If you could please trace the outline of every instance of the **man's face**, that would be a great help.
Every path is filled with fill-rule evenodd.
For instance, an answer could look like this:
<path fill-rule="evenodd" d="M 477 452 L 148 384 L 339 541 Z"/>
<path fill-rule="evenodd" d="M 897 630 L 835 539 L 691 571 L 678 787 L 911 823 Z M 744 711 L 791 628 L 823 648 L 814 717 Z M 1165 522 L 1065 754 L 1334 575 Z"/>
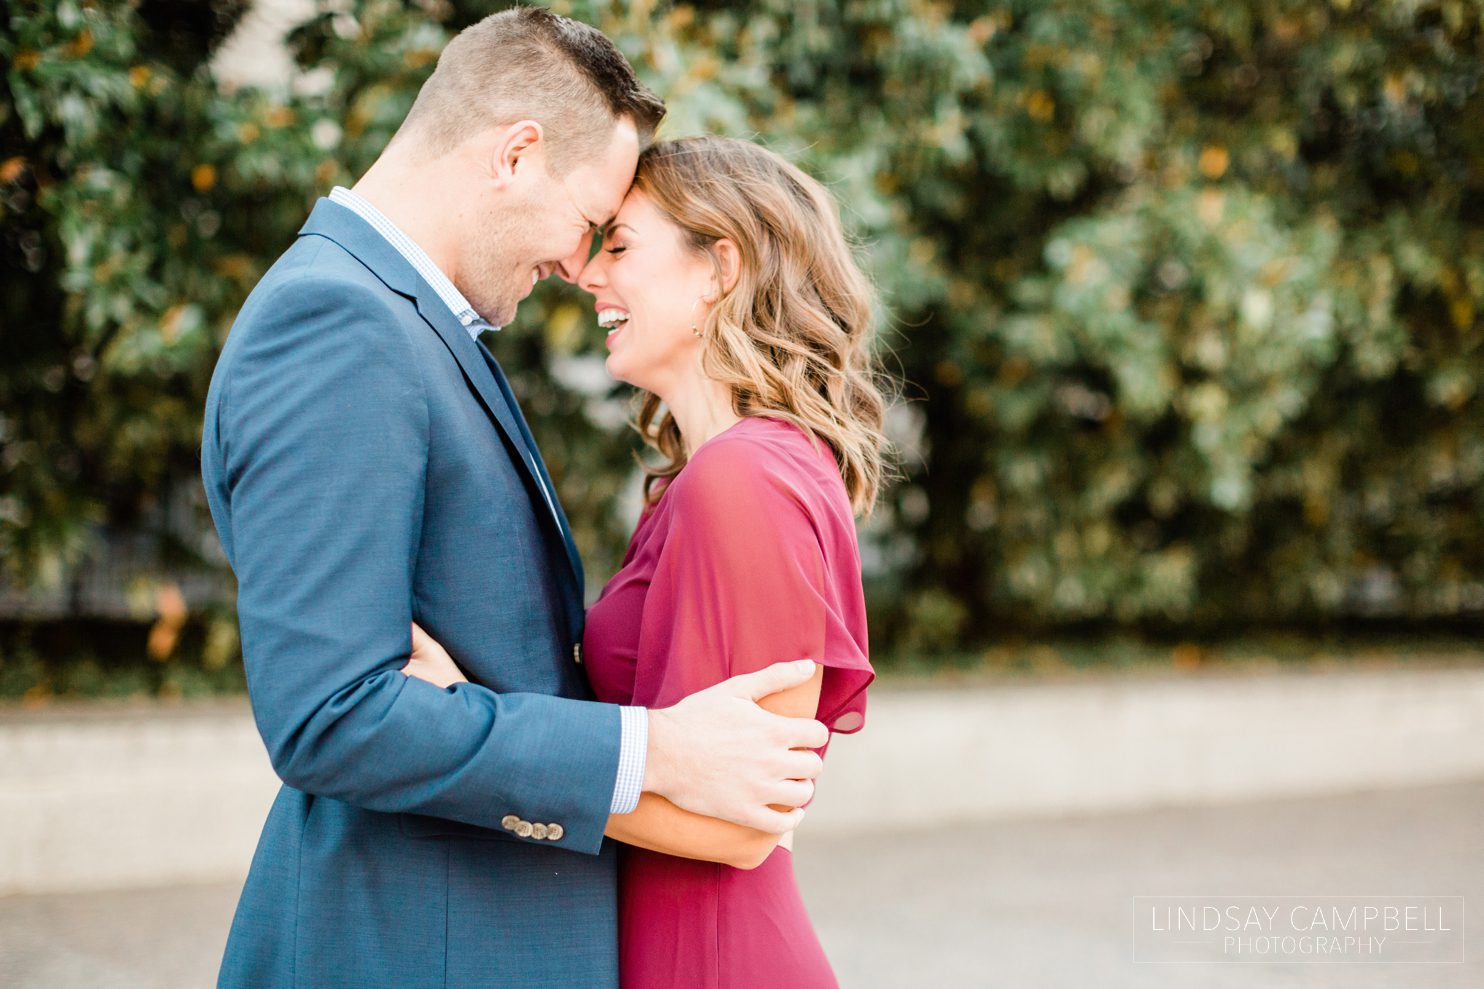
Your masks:
<path fill-rule="evenodd" d="M 571 283 L 586 264 L 594 233 L 608 223 L 617 212 L 632 181 L 639 153 L 638 133 L 627 119 L 617 122 L 606 150 L 596 159 L 575 166 L 559 178 L 551 175 L 542 158 L 529 164 L 515 191 L 513 210 L 509 200 L 496 212 L 492 210 L 473 237 L 460 288 L 478 313 L 497 327 L 512 321 L 519 302 L 529 295 L 536 282 L 554 273 Z"/>

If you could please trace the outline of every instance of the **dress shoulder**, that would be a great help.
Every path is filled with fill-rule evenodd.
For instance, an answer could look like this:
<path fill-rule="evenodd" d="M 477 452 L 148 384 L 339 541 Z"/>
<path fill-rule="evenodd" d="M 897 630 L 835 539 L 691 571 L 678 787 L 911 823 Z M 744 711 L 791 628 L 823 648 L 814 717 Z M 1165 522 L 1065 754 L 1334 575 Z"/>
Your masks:
<path fill-rule="evenodd" d="M 816 442 L 789 422 L 755 417 L 745 420 L 701 446 L 666 490 L 678 512 L 708 518 L 720 512 L 735 520 L 754 518 L 761 512 L 791 508 L 806 515 L 815 514 L 804 495 L 819 485 Z"/>
<path fill-rule="evenodd" d="M 874 675 L 868 662 L 859 560 L 852 514 L 833 457 L 795 426 L 777 419 L 746 419 L 701 447 L 665 490 L 666 525 L 645 601 L 639 654 L 651 660 L 636 678 L 635 702 L 659 707 L 735 674 L 749 672 L 778 661 L 810 657 L 826 667 L 817 717 L 833 730 L 847 732 L 860 728 L 867 686 Z"/>

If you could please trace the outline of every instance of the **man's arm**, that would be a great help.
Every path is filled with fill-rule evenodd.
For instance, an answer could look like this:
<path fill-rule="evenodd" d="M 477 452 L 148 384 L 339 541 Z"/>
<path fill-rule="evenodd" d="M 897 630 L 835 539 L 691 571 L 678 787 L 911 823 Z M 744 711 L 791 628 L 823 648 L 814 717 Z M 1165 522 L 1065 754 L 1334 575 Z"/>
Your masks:
<path fill-rule="evenodd" d="M 702 771 L 690 776 L 673 753 L 657 747 L 651 737 L 643 787 L 653 792 L 663 785 L 676 799 L 703 802 L 713 798 L 706 783 L 711 777 L 707 764 L 733 769 L 721 789 L 734 800 L 739 792 L 758 793 L 749 804 L 722 807 L 716 818 L 684 811 L 657 792 L 641 794 L 636 810 L 609 815 L 610 837 L 615 827 L 627 828 L 638 840 L 632 842 L 680 856 L 686 854 L 676 846 L 660 848 L 653 844 L 672 827 L 694 829 L 696 854 L 684 856 L 720 861 L 733 857 L 744 863 L 758 849 L 764 858 L 772 846 L 762 849 L 765 834 L 775 843 L 802 821 L 803 811 L 788 803 L 770 803 L 770 792 L 780 801 L 807 802 L 812 793 L 811 779 L 823 765 L 818 756 L 806 749 L 822 747 L 829 734 L 812 716 L 819 701 L 823 670 L 811 661 L 779 663 L 757 672 L 740 675 L 683 700 L 672 709 L 633 709 L 668 726 L 664 731 L 677 751 L 688 752 Z M 402 673 L 443 688 L 468 683 L 466 676 L 442 646 L 415 623 L 412 629 L 413 651 Z M 693 747 L 708 751 L 711 736 L 729 737 L 726 728 L 740 714 L 761 724 L 778 739 L 771 747 L 744 733 L 735 752 L 700 759 Z M 776 788 L 747 786 L 747 776 L 735 767 L 772 751 L 782 761 L 756 763 L 763 780 L 776 782 Z M 635 814 L 649 807 L 655 823 L 639 825 Z M 754 849 L 733 848 L 735 841 L 760 842 Z M 697 722 L 705 727 L 687 734 L 686 722 Z M 655 766 L 670 766 L 668 779 L 655 771 Z M 739 706 L 737 699 L 758 699 Z"/>
<path fill-rule="evenodd" d="M 378 811 L 426 814 L 497 829 L 506 815 L 563 825 L 560 847 L 596 853 L 609 809 L 618 756 L 619 714 L 615 706 L 530 694 L 497 694 L 475 685 L 450 693 L 399 675 L 409 653 L 413 573 L 421 532 L 430 419 L 416 355 L 390 299 L 342 281 L 301 278 L 256 301 L 252 323 L 236 328 L 219 372 L 223 376 L 205 466 L 239 586 L 238 610 L 253 710 L 276 771 L 291 787 Z"/>

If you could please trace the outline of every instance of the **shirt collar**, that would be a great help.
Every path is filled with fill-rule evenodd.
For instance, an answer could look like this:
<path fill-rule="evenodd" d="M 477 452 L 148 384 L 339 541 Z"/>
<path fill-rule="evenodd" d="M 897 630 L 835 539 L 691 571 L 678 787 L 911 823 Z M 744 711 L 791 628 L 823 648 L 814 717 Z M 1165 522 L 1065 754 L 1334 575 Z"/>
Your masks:
<path fill-rule="evenodd" d="M 470 334 L 476 340 L 481 332 L 501 329 L 480 316 L 464 296 L 423 249 L 366 199 L 348 188 L 336 186 L 329 195 L 330 200 L 354 212 L 372 226 L 424 279 Z"/>

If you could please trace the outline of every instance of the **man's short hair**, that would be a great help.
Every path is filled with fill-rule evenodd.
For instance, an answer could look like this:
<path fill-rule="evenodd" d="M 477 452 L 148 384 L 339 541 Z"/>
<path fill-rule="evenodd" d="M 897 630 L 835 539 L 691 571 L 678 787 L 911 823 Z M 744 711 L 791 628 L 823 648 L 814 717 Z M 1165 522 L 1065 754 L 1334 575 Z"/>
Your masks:
<path fill-rule="evenodd" d="M 647 144 L 665 111 L 664 103 L 639 81 L 627 60 L 604 34 L 593 27 L 539 7 L 517 6 L 489 16 L 463 30 L 448 43 L 394 140 L 415 140 L 424 156 L 435 157 L 449 151 L 480 130 L 529 118 L 542 124 L 552 173 L 561 175 L 577 164 L 594 160 L 607 148 L 617 119 L 629 118 L 639 133 L 641 145 Z"/>

